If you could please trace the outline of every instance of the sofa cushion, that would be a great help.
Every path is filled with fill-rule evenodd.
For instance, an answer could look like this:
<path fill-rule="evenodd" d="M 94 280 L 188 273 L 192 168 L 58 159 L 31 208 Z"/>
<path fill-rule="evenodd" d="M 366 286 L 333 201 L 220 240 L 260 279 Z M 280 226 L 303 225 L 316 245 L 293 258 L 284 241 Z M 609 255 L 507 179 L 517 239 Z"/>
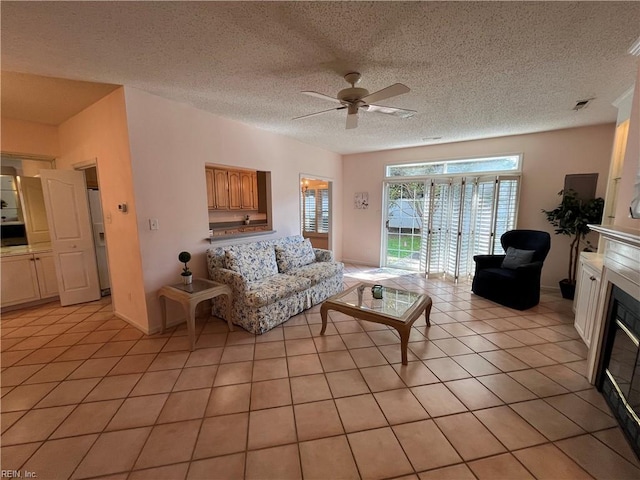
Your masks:
<path fill-rule="evenodd" d="M 339 262 L 316 262 L 287 271 L 287 273 L 293 276 L 306 278 L 311 281 L 311 285 L 315 285 L 326 279 L 341 273 L 343 270 L 343 264 Z"/>
<path fill-rule="evenodd" d="M 535 250 L 525 250 L 517 249 L 513 247 L 508 247 L 505 258 L 502 263 L 502 268 L 509 269 L 515 269 L 522 265 L 526 264 L 531 262 L 534 254 L 535 254 Z"/>
<path fill-rule="evenodd" d="M 290 296 L 310 288 L 311 284 L 310 280 L 306 278 L 292 276 L 285 274 L 278 274 L 251 282 L 247 285 L 248 291 L 245 292 L 245 303 L 253 307 L 259 307 L 273 303 L 279 300 Z"/>
<path fill-rule="evenodd" d="M 307 265 L 315 261 L 315 253 L 309 239 L 305 239 L 303 242 L 286 244 L 286 245 L 275 245 L 276 258 L 278 269 L 281 273 L 285 273 L 292 269 Z"/>
<path fill-rule="evenodd" d="M 260 246 L 248 244 L 248 245 L 233 246 L 225 251 L 226 265 L 228 269 L 239 273 L 249 282 L 265 278 L 278 273 L 278 267 L 276 260 L 275 252 L 273 246 Z"/>

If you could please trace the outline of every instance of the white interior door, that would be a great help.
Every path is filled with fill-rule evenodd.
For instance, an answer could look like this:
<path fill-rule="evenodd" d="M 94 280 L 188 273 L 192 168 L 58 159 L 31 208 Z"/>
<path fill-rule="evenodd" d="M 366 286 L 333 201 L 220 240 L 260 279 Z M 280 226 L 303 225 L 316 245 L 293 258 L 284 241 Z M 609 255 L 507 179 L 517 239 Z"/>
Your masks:
<path fill-rule="evenodd" d="M 63 306 L 96 300 L 100 298 L 100 288 L 89 211 L 84 174 L 78 171 L 66 170 L 40 170 L 48 223 L 57 275 L 60 300 Z"/>

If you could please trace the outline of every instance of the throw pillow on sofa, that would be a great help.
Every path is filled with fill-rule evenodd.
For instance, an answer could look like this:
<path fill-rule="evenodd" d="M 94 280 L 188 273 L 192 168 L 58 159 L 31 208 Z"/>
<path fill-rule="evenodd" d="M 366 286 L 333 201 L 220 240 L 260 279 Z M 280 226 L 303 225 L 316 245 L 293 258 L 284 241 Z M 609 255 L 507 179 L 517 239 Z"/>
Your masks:
<path fill-rule="evenodd" d="M 251 248 L 234 247 L 225 251 L 225 260 L 228 269 L 239 273 L 249 281 L 255 281 L 273 275 L 278 274 L 278 267 L 276 260 L 275 252 L 273 246 L 257 247 L 252 245 Z"/>
<path fill-rule="evenodd" d="M 276 245 L 275 250 L 276 259 L 278 270 L 282 273 L 315 262 L 315 253 L 309 239 L 305 239 L 303 242 L 297 243 L 290 243 L 282 246 Z"/>

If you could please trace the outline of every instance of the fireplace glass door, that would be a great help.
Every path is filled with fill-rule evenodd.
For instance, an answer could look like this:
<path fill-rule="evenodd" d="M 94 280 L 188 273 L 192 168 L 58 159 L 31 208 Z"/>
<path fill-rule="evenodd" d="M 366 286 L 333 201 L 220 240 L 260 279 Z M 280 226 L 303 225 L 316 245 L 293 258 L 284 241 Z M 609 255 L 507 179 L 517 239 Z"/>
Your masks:
<path fill-rule="evenodd" d="M 606 332 L 604 358 L 598 384 L 618 421 L 636 453 L 640 456 L 640 302 L 620 289 L 614 286 L 612 292 Z"/>

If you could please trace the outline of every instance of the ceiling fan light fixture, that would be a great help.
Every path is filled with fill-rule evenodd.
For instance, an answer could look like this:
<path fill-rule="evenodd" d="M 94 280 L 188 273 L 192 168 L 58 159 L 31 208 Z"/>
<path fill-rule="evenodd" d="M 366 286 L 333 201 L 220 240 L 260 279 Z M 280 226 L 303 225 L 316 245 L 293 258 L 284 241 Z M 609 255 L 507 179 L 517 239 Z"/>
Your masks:
<path fill-rule="evenodd" d="M 358 119 L 357 115 L 360 108 L 367 112 L 372 112 L 385 114 L 403 118 L 407 118 L 411 117 L 417 113 L 416 111 L 398 108 L 382 106 L 374 104 L 374 102 L 387 99 L 410 92 L 408 87 L 399 83 L 394 84 L 372 93 L 363 88 L 355 87 L 362 77 L 358 72 L 352 72 L 345 75 L 344 79 L 351 84 L 351 87 L 340 90 L 335 98 L 318 92 L 310 91 L 302 91 L 303 94 L 335 102 L 340 103 L 341 107 L 322 111 L 297 117 L 293 119 L 307 118 L 320 114 L 335 110 L 348 109 L 346 128 L 351 129 L 357 127 Z"/>

